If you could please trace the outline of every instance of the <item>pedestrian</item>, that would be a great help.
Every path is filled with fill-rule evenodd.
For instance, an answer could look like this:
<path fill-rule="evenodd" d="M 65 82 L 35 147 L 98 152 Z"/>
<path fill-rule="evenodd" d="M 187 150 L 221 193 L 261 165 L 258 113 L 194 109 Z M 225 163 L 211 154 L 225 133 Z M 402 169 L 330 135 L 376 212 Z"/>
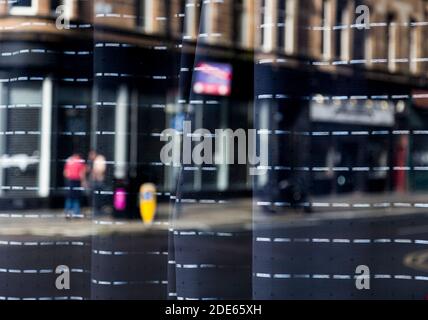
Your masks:
<path fill-rule="evenodd" d="M 91 151 L 89 158 L 90 165 L 89 170 L 89 176 L 91 185 L 93 212 L 95 217 L 102 214 L 103 203 L 102 198 L 102 194 L 101 194 L 104 189 L 105 178 L 106 174 L 106 159 L 103 155 L 99 154 L 94 151 Z"/>
<path fill-rule="evenodd" d="M 81 197 L 81 187 L 86 184 L 86 166 L 82 157 L 78 154 L 74 154 L 67 159 L 64 170 L 64 177 L 65 177 L 68 189 L 67 196 L 65 204 L 65 212 L 67 218 L 75 218 L 80 217 Z"/>

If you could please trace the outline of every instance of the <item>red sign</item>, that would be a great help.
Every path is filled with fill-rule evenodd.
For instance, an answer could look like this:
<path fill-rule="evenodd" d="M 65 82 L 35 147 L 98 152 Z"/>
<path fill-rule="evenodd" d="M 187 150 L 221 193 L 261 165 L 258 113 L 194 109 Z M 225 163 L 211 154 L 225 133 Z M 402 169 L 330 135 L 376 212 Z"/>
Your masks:
<path fill-rule="evenodd" d="M 198 94 L 202 94 L 220 96 L 229 96 L 231 93 L 232 67 L 230 64 L 216 63 L 202 62 L 197 65 L 195 72 L 195 79 L 193 87 L 194 92 Z"/>

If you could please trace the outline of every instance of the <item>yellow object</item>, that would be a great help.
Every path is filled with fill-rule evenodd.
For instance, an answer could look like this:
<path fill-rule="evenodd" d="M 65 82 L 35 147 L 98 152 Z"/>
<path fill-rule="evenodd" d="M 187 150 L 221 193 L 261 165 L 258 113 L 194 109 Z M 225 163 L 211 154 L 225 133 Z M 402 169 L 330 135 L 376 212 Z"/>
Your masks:
<path fill-rule="evenodd" d="M 139 200 L 140 214 L 142 219 L 145 224 L 151 224 L 154 220 L 156 213 L 157 206 L 156 187 L 154 184 L 148 183 L 142 185 L 140 189 Z"/>

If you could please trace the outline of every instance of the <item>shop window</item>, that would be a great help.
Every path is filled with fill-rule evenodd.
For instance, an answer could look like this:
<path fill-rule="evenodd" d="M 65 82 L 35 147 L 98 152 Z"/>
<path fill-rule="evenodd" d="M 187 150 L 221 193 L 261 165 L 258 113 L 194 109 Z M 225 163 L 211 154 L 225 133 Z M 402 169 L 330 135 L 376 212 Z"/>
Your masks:
<path fill-rule="evenodd" d="M 41 143 L 43 128 L 41 127 L 42 123 L 43 94 L 41 85 L 37 83 L 15 83 L 3 88 L 3 90 L 7 90 L 7 100 L 2 100 L 8 102 L 9 109 L 3 111 L 2 116 L 1 131 L 16 132 L 25 132 L 29 134 L 21 135 L 13 134 L 2 139 L 3 150 L 0 150 L 4 158 L 9 160 L 10 164 L 0 170 L 0 185 L 27 187 L 33 187 L 40 186 L 41 153 L 42 141 Z M 15 163 L 16 159 L 20 159 L 20 163 Z"/>

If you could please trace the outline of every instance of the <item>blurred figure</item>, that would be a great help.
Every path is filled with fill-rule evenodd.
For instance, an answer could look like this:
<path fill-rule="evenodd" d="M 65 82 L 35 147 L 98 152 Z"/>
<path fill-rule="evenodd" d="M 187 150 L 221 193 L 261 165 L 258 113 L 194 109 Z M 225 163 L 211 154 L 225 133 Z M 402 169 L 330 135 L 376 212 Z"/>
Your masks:
<path fill-rule="evenodd" d="M 102 214 L 103 203 L 101 193 L 104 189 L 104 185 L 106 172 L 106 158 L 102 155 L 92 150 L 89 155 L 89 177 L 91 186 L 93 211 L 95 216 Z"/>
<path fill-rule="evenodd" d="M 398 141 L 395 150 L 395 166 L 399 168 L 405 168 L 408 164 L 409 144 L 409 140 L 407 136 L 401 136 Z M 408 174 L 406 170 L 395 170 L 395 188 L 396 192 L 400 193 L 404 193 L 408 191 Z"/>
<path fill-rule="evenodd" d="M 86 184 L 86 180 L 85 176 L 86 170 L 86 166 L 82 157 L 78 154 L 74 154 L 67 159 L 64 170 L 64 176 L 67 182 L 68 191 L 65 205 L 65 209 L 66 217 L 69 218 L 80 217 L 81 197 L 81 192 L 80 188 Z"/>

